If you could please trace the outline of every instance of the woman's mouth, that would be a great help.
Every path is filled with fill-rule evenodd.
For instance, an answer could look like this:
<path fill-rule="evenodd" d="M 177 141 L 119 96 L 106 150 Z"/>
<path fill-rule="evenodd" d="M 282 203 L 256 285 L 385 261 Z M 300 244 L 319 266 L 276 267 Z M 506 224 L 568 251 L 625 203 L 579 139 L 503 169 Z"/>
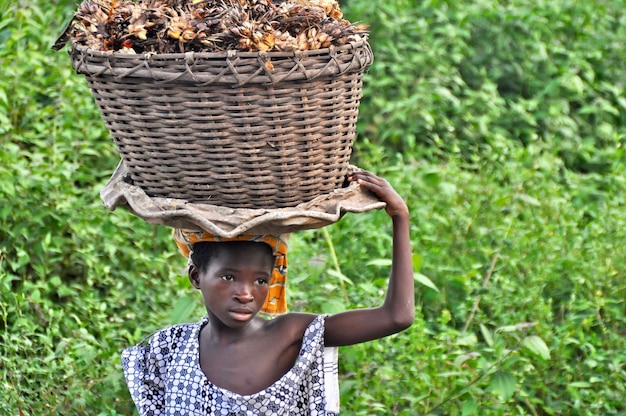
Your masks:
<path fill-rule="evenodd" d="M 238 309 L 234 310 L 231 310 L 230 313 L 231 317 L 235 319 L 235 320 L 244 321 L 249 320 L 252 315 L 253 315 L 252 311 L 245 309 Z"/>

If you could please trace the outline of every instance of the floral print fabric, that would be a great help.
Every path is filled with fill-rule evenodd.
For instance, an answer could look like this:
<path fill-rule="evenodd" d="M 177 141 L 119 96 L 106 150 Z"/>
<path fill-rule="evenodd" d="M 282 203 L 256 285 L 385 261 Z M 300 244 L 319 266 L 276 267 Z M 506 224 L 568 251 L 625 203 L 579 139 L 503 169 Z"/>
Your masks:
<path fill-rule="evenodd" d="M 327 385 L 332 390 L 336 380 L 325 380 L 324 331 L 324 316 L 317 316 L 306 329 L 298 359 L 292 368 L 269 388 L 251 395 L 240 395 L 212 384 L 203 373 L 199 364 L 199 335 L 201 328 L 209 322 L 206 316 L 198 323 L 177 325 L 155 332 L 143 342 L 124 351 L 121 356 L 128 388 L 141 416 L 190 416 L 194 415 L 253 416 L 266 415 L 305 416 L 338 416 L 338 401 L 333 392 L 327 401 Z M 326 369 L 331 371 L 330 378 L 336 377 L 336 363 L 326 363 Z"/>

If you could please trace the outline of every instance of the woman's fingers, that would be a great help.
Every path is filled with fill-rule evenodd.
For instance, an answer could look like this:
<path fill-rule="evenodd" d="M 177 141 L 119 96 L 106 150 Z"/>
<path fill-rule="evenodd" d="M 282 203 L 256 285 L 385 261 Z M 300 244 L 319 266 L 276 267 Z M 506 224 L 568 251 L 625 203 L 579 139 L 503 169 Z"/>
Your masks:
<path fill-rule="evenodd" d="M 359 171 L 349 175 L 349 180 L 355 181 L 365 188 L 374 193 L 379 199 L 387 204 L 386 210 L 389 215 L 393 216 L 408 212 L 406 204 L 402 198 L 389 183 L 386 179 L 380 177 L 370 172 L 364 171 Z"/>

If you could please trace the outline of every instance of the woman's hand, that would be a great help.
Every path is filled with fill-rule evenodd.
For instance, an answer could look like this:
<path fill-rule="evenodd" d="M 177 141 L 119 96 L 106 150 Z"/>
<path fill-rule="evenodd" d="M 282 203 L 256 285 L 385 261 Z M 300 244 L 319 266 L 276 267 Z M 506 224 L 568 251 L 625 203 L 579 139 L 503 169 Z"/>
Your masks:
<path fill-rule="evenodd" d="M 375 194 L 380 200 L 386 203 L 386 212 L 392 217 L 404 216 L 408 217 L 408 207 L 403 199 L 389 183 L 386 179 L 379 177 L 372 173 L 367 171 L 357 171 L 352 173 L 348 176 L 348 180 L 357 182 L 359 185 Z"/>

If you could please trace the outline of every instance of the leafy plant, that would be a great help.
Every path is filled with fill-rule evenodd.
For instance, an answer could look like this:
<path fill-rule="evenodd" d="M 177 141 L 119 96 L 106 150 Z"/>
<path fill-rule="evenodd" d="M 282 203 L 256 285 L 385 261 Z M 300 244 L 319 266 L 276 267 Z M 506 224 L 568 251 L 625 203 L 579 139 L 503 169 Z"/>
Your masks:
<path fill-rule="evenodd" d="M 422 152 L 420 144 L 430 147 L 428 152 L 439 159 L 458 154 L 470 160 L 477 154 L 487 158 L 505 152 L 510 139 L 525 144 L 548 141 L 570 170 L 585 172 L 609 172 L 612 168 L 613 152 L 624 145 L 626 107 L 623 63 L 625 54 L 617 39 L 623 37 L 626 17 L 620 1 L 598 2 L 552 1 L 548 4 L 528 1 L 495 2 L 484 0 L 454 2 L 434 0 L 415 3 L 409 0 L 364 2 L 354 0 L 347 3 L 346 14 L 351 21 L 360 20 L 371 25 L 370 35 L 375 61 L 365 79 L 364 102 L 359 129 L 361 136 L 400 151 Z"/>
<path fill-rule="evenodd" d="M 413 328 L 382 340 L 340 349 L 342 415 L 618 415 L 626 413 L 626 319 L 624 183 L 623 27 L 624 13 L 619 2 L 473 2 L 349 0 L 343 7 L 349 20 L 371 24 L 375 63 L 367 77 L 353 162 L 386 177 L 407 200 L 411 213 L 418 314 Z M 74 2 L 4 2 L 0 22 L 0 331 L 0 413 L 30 415 L 127 415 L 135 412 L 122 376 L 119 353 L 157 328 L 179 321 L 195 320 L 203 313 L 201 301 L 185 277 L 185 261 L 177 252 L 168 229 L 144 223 L 123 209 L 107 213 L 97 195 L 120 160 L 83 78 L 72 72 L 68 57 L 49 48 L 75 9 Z M 328 228 L 296 233 L 290 239 L 289 303 L 292 310 L 330 313 L 380 304 L 386 284 L 391 247 L 389 218 L 382 211 L 348 215 Z"/>

